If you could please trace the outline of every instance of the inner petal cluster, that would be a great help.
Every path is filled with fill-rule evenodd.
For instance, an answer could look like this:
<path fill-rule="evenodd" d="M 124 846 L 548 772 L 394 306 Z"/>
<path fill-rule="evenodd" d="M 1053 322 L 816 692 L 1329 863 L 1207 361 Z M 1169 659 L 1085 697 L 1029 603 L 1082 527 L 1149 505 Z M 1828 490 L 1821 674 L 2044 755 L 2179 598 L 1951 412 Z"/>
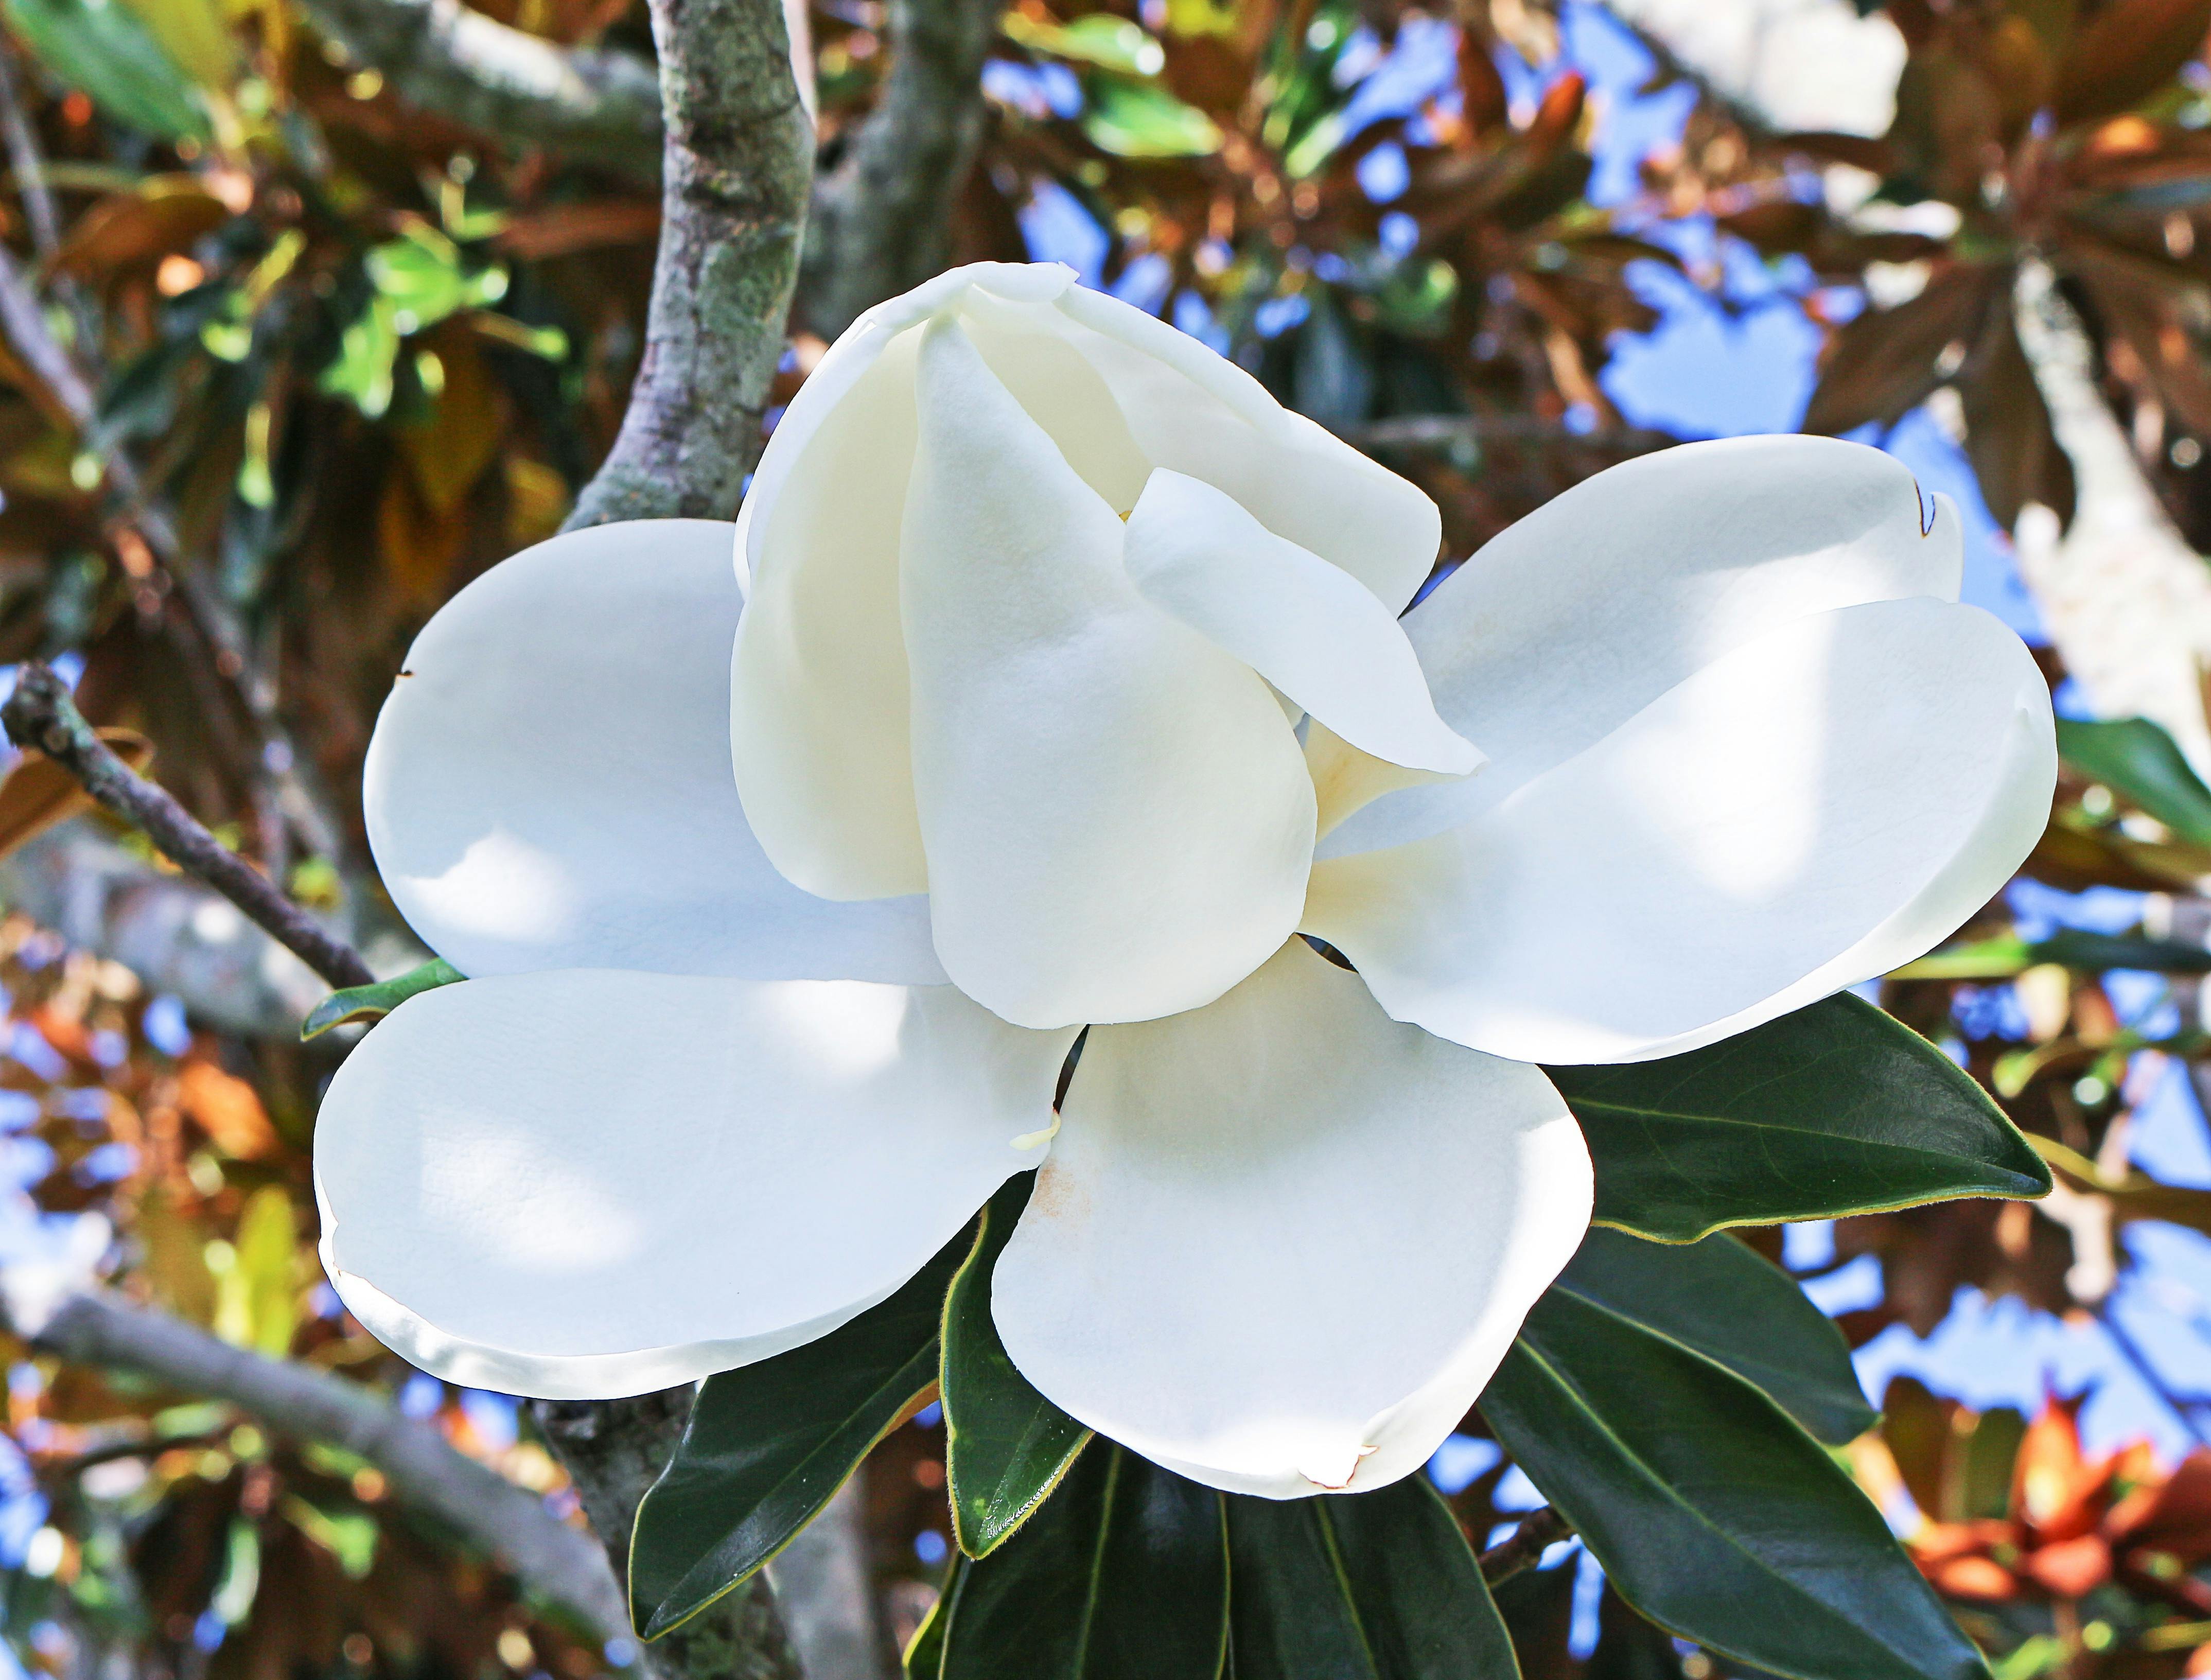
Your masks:
<path fill-rule="evenodd" d="M 1400 766 L 1414 779 L 1465 776 L 1481 756 L 1440 719 L 1391 603 L 1360 576 L 1271 526 L 1221 482 L 1247 476 L 1141 429 L 1142 384 L 1166 377 L 1154 361 L 1122 367 L 1055 304 L 973 288 L 883 337 L 857 375 L 818 370 L 833 404 L 802 437 L 747 538 L 751 590 L 732 667 L 733 755 L 739 792 L 770 861 L 808 891 L 845 900 L 926 892 L 936 953 L 954 985 L 1011 1023 L 1039 1028 L 1158 1018 L 1209 1004 L 1265 961 L 1299 925 L 1324 810 L 1298 724 L 1311 714 L 1336 798 L 1345 758 Z M 1282 455 L 1275 476 L 1295 475 L 1294 448 L 1255 435 L 1250 447 Z"/>

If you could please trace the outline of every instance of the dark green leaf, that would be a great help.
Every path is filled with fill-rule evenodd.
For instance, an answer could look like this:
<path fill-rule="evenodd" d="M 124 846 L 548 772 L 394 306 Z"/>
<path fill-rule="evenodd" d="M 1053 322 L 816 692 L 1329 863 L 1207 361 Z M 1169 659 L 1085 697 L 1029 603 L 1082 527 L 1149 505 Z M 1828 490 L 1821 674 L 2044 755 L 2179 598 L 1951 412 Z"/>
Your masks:
<path fill-rule="evenodd" d="M 303 1022 L 300 1032 L 301 1040 L 310 1040 L 343 1022 L 380 1018 L 417 993 L 464 979 L 461 973 L 442 959 L 434 959 L 402 975 L 374 984 L 336 991 L 318 1004 Z"/>
<path fill-rule="evenodd" d="M 711 1377 L 701 1387 L 675 1453 L 639 1505 L 630 1547 L 629 1587 L 633 1620 L 645 1638 L 657 1638 L 704 1609 L 755 1573 L 819 1512 L 852 1470 L 936 1376 L 937 1333 L 946 1286 L 974 1241 L 972 1225 L 891 1297 L 829 1335 L 779 1356 Z"/>
<path fill-rule="evenodd" d="M 206 112 L 192 84 L 130 8 L 113 0 L 3 0 L 7 21 L 30 51 L 61 81 L 88 95 L 112 118 L 159 139 L 205 138 L 209 132 Z"/>
<path fill-rule="evenodd" d="M 1216 1680 L 1225 1671 L 1228 1639 L 1229 1573 L 1221 1495 L 1106 1442 L 1079 1458 L 1061 1489 L 1006 1545 L 960 1570 L 945 1630 L 942 1680 Z"/>
<path fill-rule="evenodd" d="M 955 1551 L 942 1591 L 902 1653 L 902 1670 L 906 1680 L 941 1680 L 943 1667 L 944 1636 L 950 1605 L 958 1591 L 968 1560 Z"/>
<path fill-rule="evenodd" d="M 2211 846 L 2211 791 L 2196 777 L 2170 735 L 2149 719 L 2136 718 L 2105 722 L 2059 719 L 2057 726 L 2059 752 L 2077 771 L 2105 785 L 2171 829 L 2180 840 Z"/>
<path fill-rule="evenodd" d="M 1651 1062 L 1546 1069 L 1581 1124 L 1596 1168 L 1596 1221 L 1663 1241 L 1689 1241 L 1729 1226 L 1835 1216 L 1965 1196 L 2036 1197 L 2049 1189 L 2048 1168 L 1981 1089 L 1939 1050 L 1872 1005 L 1843 993 L 1704 1049 Z"/>
<path fill-rule="evenodd" d="M 1458 1523 L 1423 1476 L 1416 1475 L 1373 1492 L 1281 1502 L 1235 1495 L 1227 1499 L 1232 1567 L 1234 1664 L 1237 1680 L 1517 1680 L 1518 1671 L 1509 1636 Z"/>
<path fill-rule="evenodd" d="M 2136 935 L 2112 935 L 2077 929 L 2061 929 L 2030 947 L 2034 961 L 2057 963 L 2087 972 L 2118 968 L 2179 973 L 2211 973 L 2211 951 L 2198 944 Z"/>
<path fill-rule="evenodd" d="M 960 1550 L 982 1558 L 1004 1541 L 1057 1487 L 1092 1433 L 1051 1404 L 1020 1374 L 1006 1353 L 990 1313 L 991 1273 L 1031 1193 L 1035 1174 L 1023 1174 L 1008 1181 L 984 1209 L 981 1234 L 946 1293 L 941 1385 L 947 1436 L 947 1470 L 953 1525 Z"/>
<path fill-rule="evenodd" d="M 1482 1413 L 1516 1462 L 1577 1528 L 1618 1591 L 1642 1614 L 1671 1631 L 1746 1662 L 1802 1680 L 1987 1680 L 1983 1663 L 1869 1503 L 1836 1462 L 1765 1394 L 1709 1359 L 1571 1292 L 1552 1291 L 1538 1304 L 1481 1401 Z"/>
<path fill-rule="evenodd" d="M 1817 1437 L 1833 1445 L 1847 1444 L 1875 1423 L 1878 1416 L 1866 1402 L 1842 1333 L 1790 1278 L 1734 1238 L 1720 1234 L 1691 1245 L 1657 1244 L 1596 1227 L 1553 1288 L 1575 1295 L 1702 1353 L 1759 1387 Z"/>

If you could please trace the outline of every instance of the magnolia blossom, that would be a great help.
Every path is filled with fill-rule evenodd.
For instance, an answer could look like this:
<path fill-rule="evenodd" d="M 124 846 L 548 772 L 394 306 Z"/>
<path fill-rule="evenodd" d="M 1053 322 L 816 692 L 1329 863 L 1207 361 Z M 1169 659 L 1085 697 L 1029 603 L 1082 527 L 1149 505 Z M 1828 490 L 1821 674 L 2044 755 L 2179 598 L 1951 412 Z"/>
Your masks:
<path fill-rule="evenodd" d="M 1958 519 L 1875 450 L 1800 436 L 1689 445 L 1610 470 L 1505 532 L 1406 612 L 1438 557 L 1439 514 L 1421 492 L 1293 413 L 1199 343 L 1046 265 L 965 268 L 869 312 L 827 353 L 774 432 L 737 525 L 660 520 L 576 532 L 513 557 L 463 590 L 421 633 L 383 712 L 366 766 L 366 821 L 384 880 L 415 931 L 470 979 L 407 1001 L 354 1050 L 324 1104 L 316 1149 L 326 1270 L 350 1309 L 396 1351 L 455 1381 L 554 1398 L 637 1393 L 768 1357 L 828 1332 L 897 1289 L 1015 1173 L 1042 1168 L 993 1282 L 994 1319 L 1017 1368 L 1064 1411 L 1159 1463 L 1217 1488 L 1280 1497 L 1382 1485 L 1419 1467 L 1469 1406 L 1589 1223 L 1592 1167 L 1574 1120 L 1539 1065 L 1654 1058 L 1714 1042 L 1919 955 L 1996 892 L 2042 829 L 2056 771 L 2046 688 L 2018 640 L 1960 596 Z"/>

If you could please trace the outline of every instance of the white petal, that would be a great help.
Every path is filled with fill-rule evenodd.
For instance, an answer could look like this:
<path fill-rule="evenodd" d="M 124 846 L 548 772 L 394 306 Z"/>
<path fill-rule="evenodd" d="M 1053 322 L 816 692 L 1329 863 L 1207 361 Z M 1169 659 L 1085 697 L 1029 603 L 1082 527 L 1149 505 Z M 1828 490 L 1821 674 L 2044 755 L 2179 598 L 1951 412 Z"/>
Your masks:
<path fill-rule="evenodd" d="M 853 982 L 749 982 L 574 969 L 470 982 L 418 995 L 373 1029 L 339 1070 L 318 1115 L 314 1157 L 325 1271 L 351 1312 L 385 1343 L 424 1369 L 469 1386 L 554 1398 L 597 1398 L 648 1392 L 766 1357 L 821 1336 L 893 1291 L 959 1228 L 996 1185 L 1039 1156 L 1010 1141 L 1049 1124 L 1051 1095 L 1073 1034 L 1010 1028 L 947 986 L 906 988 Z"/>
<path fill-rule="evenodd" d="M 585 966 L 754 977 L 938 981 L 923 901 L 843 906 L 809 897 L 773 870 L 748 829 L 729 769 L 729 658 L 742 601 L 730 573 L 732 528 L 724 523 L 675 520 L 609 525 L 557 537 L 504 561 L 464 588 L 421 633 L 380 715 L 364 770 L 364 806 L 372 848 L 395 904 L 432 949 L 471 976 Z"/>
<path fill-rule="evenodd" d="M 1125 564 L 1143 597 L 1237 657 L 1353 746 L 1393 764 L 1462 776 L 1479 767 L 1482 755 L 1438 718 L 1420 665 L 1396 616 L 1351 574 L 1271 532 L 1224 493 L 1201 481 L 1164 468 L 1152 474 L 1127 524 Z"/>
<path fill-rule="evenodd" d="M 1187 1477 L 1229 1490 L 1278 1498 L 1380 1486 L 1418 1470 L 1473 1403 L 1535 1301 L 1581 1242 L 1591 1206 L 1591 1166 L 1577 1125 L 1539 1070 L 1467 1051 L 1384 1018 L 1358 980 L 1294 940 L 1258 972 L 1208 1009 L 1150 1023 L 1092 1029 L 1064 1105 L 1064 1126 L 993 1279 L 993 1314 L 1011 1358 L 1044 1393 L 1083 1423 Z"/>
<path fill-rule="evenodd" d="M 1553 1064 L 1626 1061 L 1670 1054 L 1715 1041 L 1917 956 L 1996 893 L 2044 830 L 2057 763 L 2047 690 L 2028 652 L 2008 629 L 1979 610 L 1923 598 L 1876 603 L 1794 621 L 1717 660 L 1604 738 L 1461 828 L 1410 845 L 1317 864 L 1305 928 L 1346 953 L 1391 1016 L 1492 1053 Z"/>
<path fill-rule="evenodd" d="M 1315 798 L 1293 734 L 1266 686 L 1250 669 L 1141 599 L 1122 567 L 1123 525 L 988 367 L 953 318 L 930 326 L 921 354 L 920 440 L 906 515 L 901 583 L 912 684 L 916 794 L 927 855 L 935 946 L 956 985 L 1009 1020 L 1031 1026 L 1148 1018 L 1209 1002 L 1265 960 L 1294 925 L 1313 844 Z"/>
<path fill-rule="evenodd" d="M 1939 497 L 1930 522 L 1910 470 L 1882 452 L 1826 438 L 1749 437 L 1681 446 L 1614 467 L 1569 490 L 1506 530 L 1440 584 L 1404 621 L 1444 720 L 1480 744 L 1491 761 L 1472 781 L 1395 793 L 1358 813 L 1331 835 L 1321 855 L 1334 856 L 1434 834 L 1499 803 L 1531 779 L 1593 743 L 1711 660 L 1792 618 L 1868 602 L 1919 596 L 1957 600 L 1963 553 L 1956 511 Z"/>
<path fill-rule="evenodd" d="M 1364 582 L 1393 614 L 1409 603 L 1435 563 L 1440 543 L 1440 513 L 1425 493 L 1305 417 L 1281 408 L 1257 380 L 1196 339 L 1140 309 L 1102 293 L 1073 286 L 1030 314 L 1056 316 L 1055 324 L 1109 385 L 1136 446 L 1150 464 L 1198 478 L 1221 489 L 1278 536 L 1311 551 Z"/>
<path fill-rule="evenodd" d="M 979 283 L 1015 298 L 1049 299 L 1073 283 L 1073 271 L 1057 264 L 979 264 L 951 272 L 863 314 L 824 356 L 783 416 L 764 452 L 742 513 L 739 567 L 749 596 L 732 674 L 731 746 L 744 807 L 768 855 L 791 880 L 827 898 L 852 900 L 925 892 L 928 882 L 911 779 L 907 668 L 898 605 L 900 532 L 915 445 L 914 368 L 921 323 Z"/>

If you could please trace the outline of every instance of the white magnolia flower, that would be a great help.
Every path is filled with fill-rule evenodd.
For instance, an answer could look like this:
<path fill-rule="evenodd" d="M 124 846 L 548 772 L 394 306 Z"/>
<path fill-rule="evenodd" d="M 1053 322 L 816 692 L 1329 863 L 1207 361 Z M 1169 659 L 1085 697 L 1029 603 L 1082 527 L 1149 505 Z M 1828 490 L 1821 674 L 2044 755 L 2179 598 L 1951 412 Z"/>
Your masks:
<path fill-rule="evenodd" d="M 415 929 L 471 979 L 406 1002 L 351 1054 L 322 1109 L 317 1159 L 328 1274 L 362 1322 L 413 1362 L 457 1381 L 544 1396 L 619 1396 L 765 1358 L 826 1333 L 896 1289 L 1015 1172 L 1044 1168 L 995 1279 L 994 1316 L 1018 1368 L 1066 1412 L 1161 1464 L 1216 1487 L 1280 1497 L 1380 1485 L 1417 1468 L 1465 1411 L 1588 1224 L 1591 1165 L 1573 1119 L 1536 1064 L 1638 1060 L 1709 1044 L 1917 956 L 1995 893 L 2041 831 L 2056 769 L 2045 686 L 2016 638 L 1959 597 L 1957 518 L 1875 450 L 1798 436 L 1687 446 L 1611 470 L 1506 531 L 1400 619 L 1439 549 L 1439 513 L 1420 492 L 1292 413 L 1198 343 L 1045 265 L 963 269 L 869 313 L 828 353 L 778 426 L 736 529 L 707 522 L 634 523 L 565 536 L 506 561 L 463 591 L 424 630 L 382 714 L 366 764 L 366 818 L 383 876 Z M 1083 1028 L 1090 1028 L 1056 1123 L 1054 1088 Z"/>

